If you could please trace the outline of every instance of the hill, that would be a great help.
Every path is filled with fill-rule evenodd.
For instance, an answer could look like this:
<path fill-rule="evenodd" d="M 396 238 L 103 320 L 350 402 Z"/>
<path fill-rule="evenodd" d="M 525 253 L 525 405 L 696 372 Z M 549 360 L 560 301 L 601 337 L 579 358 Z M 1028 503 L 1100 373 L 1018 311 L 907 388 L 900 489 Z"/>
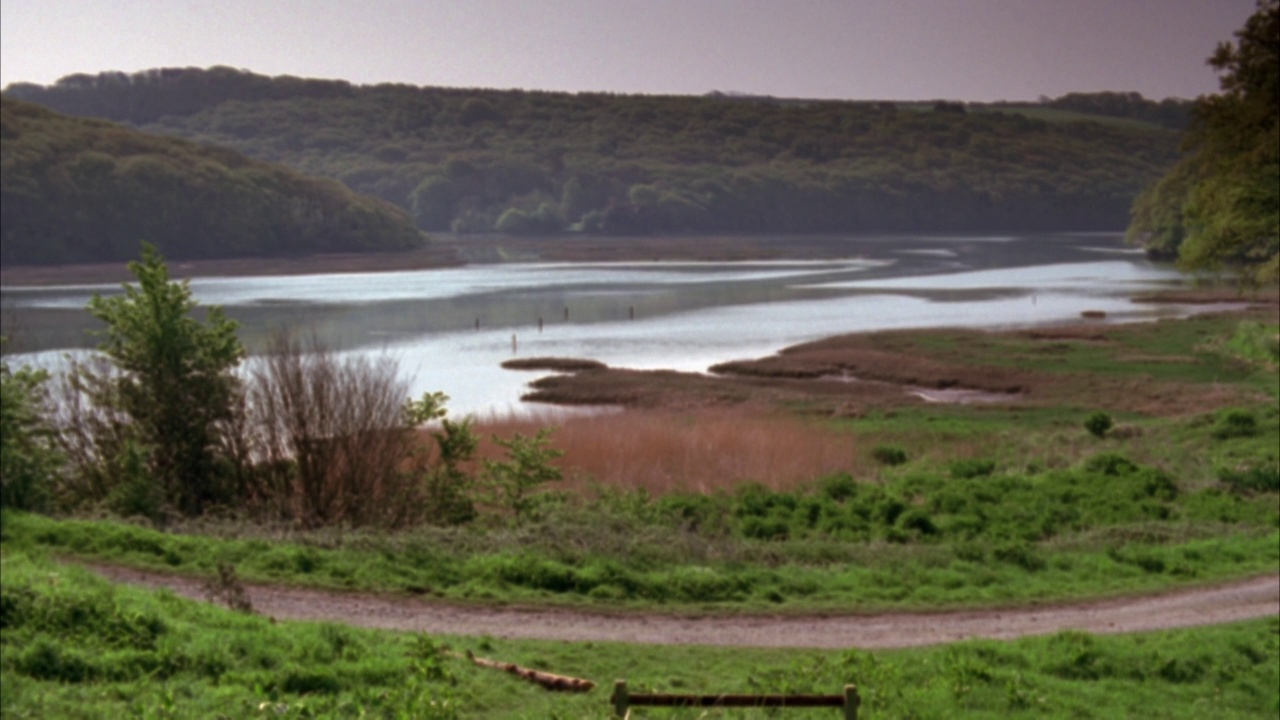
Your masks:
<path fill-rule="evenodd" d="M 0 105 L 0 259 L 5 263 L 48 263 L 115 261 L 136 257 L 141 239 L 149 240 L 172 259 L 299 255 L 323 252 L 395 250 L 421 245 L 423 237 L 403 211 L 383 201 L 360 196 L 330 179 L 308 178 L 286 168 L 251 159 L 231 150 L 208 147 L 186 140 L 149 135 L 105 121 L 69 117 L 30 103 L 4 96 Z"/>
<path fill-rule="evenodd" d="M 146 130 L 230 147 L 248 155 L 328 177 L 403 207 L 422 229 L 462 232 L 549 233 L 576 231 L 622 234 L 689 232 L 995 232 L 1049 230 L 1122 230 L 1135 195 L 1174 163 L 1178 143 L 1181 105 L 1119 93 L 1073 96 L 1032 106 L 784 100 L 717 94 L 701 97 L 632 96 L 414 87 L 402 85 L 359 86 L 340 81 L 263 76 L 226 67 L 70 76 L 51 86 L 13 84 L 4 92 L 73 114 L 106 117 Z"/>

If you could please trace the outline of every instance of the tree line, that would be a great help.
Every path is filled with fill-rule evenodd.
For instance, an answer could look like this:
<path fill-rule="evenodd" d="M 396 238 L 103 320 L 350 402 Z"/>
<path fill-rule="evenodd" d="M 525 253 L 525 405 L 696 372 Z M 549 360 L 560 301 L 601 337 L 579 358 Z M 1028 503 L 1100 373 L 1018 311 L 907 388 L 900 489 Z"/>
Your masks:
<path fill-rule="evenodd" d="M 1128 237 L 1158 255 L 1177 258 L 1184 270 L 1236 267 L 1249 281 L 1266 284 L 1280 280 L 1280 0 L 1258 0 L 1256 11 L 1235 34 L 1235 42 L 1221 42 L 1207 61 L 1220 73 L 1221 93 L 1199 98 L 1192 109 L 1192 121 L 1183 145 L 1183 155 L 1175 167 L 1143 191 L 1134 206 Z"/>
<path fill-rule="evenodd" d="M 1178 132 L 1141 97 L 1078 94 L 1035 106 L 783 100 L 726 96 L 680 97 L 435 88 L 262 76 L 229 68 L 187 69 L 71 76 L 49 86 L 12 85 L 4 92 L 72 114 L 106 117 L 143 130 L 227 147 L 313 175 L 327 177 L 402 207 L 423 231 L 636 234 L 735 232 L 958 232 L 1122 229 L 1134 196 L 1175 162 Z M 1155 104 L 1173 118 L 1182 104 Z"/>
<path fill-rule="evenodd" d="M 319 252 L 397 250 L 418 246 L 425 241 L 404 211 L 384 201 L 359 195 L 331 179 L 306 177 L 286 168 L 251 159 L 229 149 L 202 146 L 187 140 L 146 134 L 109 122 L 71 117 L 7 96 L 0 98 L 0 132 L 3 163 L 0 178 L 0 262 L 31 263 L 123 261 L 135 255 L 139 238 L 146 238 L 177 259 L 309 254 Z"/>

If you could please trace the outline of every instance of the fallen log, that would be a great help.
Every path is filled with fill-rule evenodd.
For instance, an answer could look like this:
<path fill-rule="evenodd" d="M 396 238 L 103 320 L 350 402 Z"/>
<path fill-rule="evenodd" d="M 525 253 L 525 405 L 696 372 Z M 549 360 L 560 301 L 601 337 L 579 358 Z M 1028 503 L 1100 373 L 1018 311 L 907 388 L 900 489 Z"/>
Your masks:
<path fill-rule="evenodd" d="M 523 667 L 513 663 L 508 663 L 475 656 L 469 649 L 466 653 L 467 659 L 477 666 L 501 670 L 517 676 L 527 681 L 532 682 L 550 691 L 567 692 L 586 692 L 592 690 L 596 685 L 593 681 L 561 675 Z"/>

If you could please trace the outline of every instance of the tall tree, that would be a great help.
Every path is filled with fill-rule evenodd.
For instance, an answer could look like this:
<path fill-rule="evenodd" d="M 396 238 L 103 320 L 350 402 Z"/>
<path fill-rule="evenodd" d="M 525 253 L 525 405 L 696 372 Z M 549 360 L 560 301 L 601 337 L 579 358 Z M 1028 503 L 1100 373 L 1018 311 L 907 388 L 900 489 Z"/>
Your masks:
<path fill-rule="evenodd" d="M 221 499 L 216 458 L 223 425 L 232 417 L 240 384 L 233 371 L 245 353 L 235 333 L 237 325 L 216 307 L 209 308 L 203 323 L 190 315 L 197 305 L 186 282 L 171 282 L 166 265 L 154 246 L 144 243 L 141 261 L 129 263 L 139 285 L 126 285 L 124 296 L 95 296 L 88 305 L 89 312 L 106 323 L 100 348 L 120 373 L 103 386 L 107 391 L 99 401 L 110 403 L 129 416 L 136 439 L 149 450 L 149 469 L 155 482 L 161 485 L 165 498 L 184 514 L 198 514 Z"/>
<path fill-rule="evenodd" d="M 1235 34 L 1236 42 L 1222 42 L 1207 62 L 1221 73 L 1221 94 L 1199 98 L 1193 109 L 1193 122 L 1184 145 L 1186 155 L 1173 170 L 1141 195 L 1134 207 L 1129 238 L 1159 253 L 1176 251 L 1181 267 L 1190 270 L 1235 266 L 1245 278 L 1264 284 L 1280 280 L 1280 0 L 1258 0 L 1257 10 Z"/>

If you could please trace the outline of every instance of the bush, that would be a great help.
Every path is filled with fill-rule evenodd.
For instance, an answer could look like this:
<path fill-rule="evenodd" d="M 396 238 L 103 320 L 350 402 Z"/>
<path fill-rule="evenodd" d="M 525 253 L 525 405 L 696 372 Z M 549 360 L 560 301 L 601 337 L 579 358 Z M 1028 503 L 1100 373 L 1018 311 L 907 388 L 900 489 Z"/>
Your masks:
<path fill-rule="evenodd" d="M 840 502 L 853 498 L 857 492 L 858 486 L 853 477 L 846 473 L 842 473 L 824 478 L 820 481 L 819 486 L 821 494 L 833 501 Z"/>
<path fill-rule="evenodd" d="M 516 523 L 521 523 L 540 503 L 539 495 L 544 485 L 562 480 L 562 472 L 551 463 L 564 453 L 549 446 L 550 429 L 543 429 L 530 438 L 516 432 L 509 440 L 494 436 L 492 440 L 506 450 L 507 459 L 502 461 L 484 460 L 484 478 L 492 503 L 509 512 Z"/>
<path fill-rule="evenodd" d="M 407 385 L 390 359 L 373 360 L 359 356 L 341 356 L 326 347 L 314 336 L 305 344 L 281 331 L 270 340 L 267 354 L 251 364 L 249 417 L 244 440 L 275 474 L 250 492 L 278 505 L 283 513 L 311 527 L 334 523 L 399 525 L 415 519 L 421 508 L 414 476 L 403 469 L 413 440 L 404 410 Z"/>
<path fill-rule="evenodd" d="M 1226 485 L 1235 492 L 1280 492 L 1280 466 L 1274 458 L 1267 461 L 1256 462 L 1242 465 L 1232 468 L 1219 468 L 1217 473 L 1219 481 Z"/>
<path fill-rule="evenodd" d="M 989 476 L 994 473 L 996 466 L 995 461 L 976 459 L 963 459 L 951 463 L 950 468 L 951 476 L 956 479 L 968 479 Z"/>
<path fill-rule="evenodd" d="M 1138 466 L 1119 453 L 1112 453 L 1108 452 L 1096 455 L 1086 460 L 1083 467 L 1087 471 L 1108 476 L 1115 476 L 1126 475 L 1136 470 Z"/>
<path fill-rule="evenodd" d="M 887 445 L 879 445 L 872 449 L 872 457 L 878 462 L 884 465 L 891 466 L 898 466 L 906 463 L 908 458 L 905 450 L 899 447 Z"/>
<path fill-rule="evenodd" d="M 1084 423 L 1084 427 L 1088 432 L 1096 437 L 1101 438 L 1105 437 L 1107 433 L 1114 425 L 1112 418 L 1106 412 L 1095 412 L 1088 417 Z"/>
<path fill-rule="evenodd" d="M 26 510 L 41 509 L 46 502 L 51 478 L 62 464 L 62 458 L 55 445 L 53 434 L 46 421 L 44 384 L 47 378 L 46 373 L 23 367 L 14 373 L 6 362 L 0 361 L 0 507 Z"/>
<path fill-rule="evenodd" d="M 1257 421 L 1253 414 L 1243 410 L 1234 409 L 1225 411 L 1220 415 L 1211 433 L 1213 438 L 1220 440 L 1243 437 L 1251 437 L 1257 434 Z"/>

